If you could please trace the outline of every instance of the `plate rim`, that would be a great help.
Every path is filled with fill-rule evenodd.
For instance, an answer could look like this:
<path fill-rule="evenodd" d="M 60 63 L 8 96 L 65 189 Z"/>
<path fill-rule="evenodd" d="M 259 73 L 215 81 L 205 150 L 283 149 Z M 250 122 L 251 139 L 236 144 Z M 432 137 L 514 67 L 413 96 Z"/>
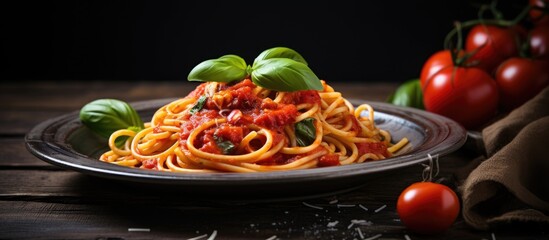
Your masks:
<path fill-rule="evenodd" d="M 222 186 L 240 186 L 264 184 L 276 184 L 313 181 L 357 177 L 363 175 L 372 174 L 422 163 L 429 160 L 425 149 L 417 153 L 425 154 L 421 157 L 405 154 L 380 161 L 329 167 L 308 169 L 252 173 L 180 173 L 131 168 L 103 162 L 94 159 L 66 148 L 48 140 L 52 138 L 63 138 L 68 136 L 68 132 L 60 132 L 50 133 L 52 129 L 57 130 L 62 126 L 70 130 L 72 128 L 65 123 L 70 122 L 75 125 L 75 120 L 78 116 L 79 109 L 71 112 L 46 120 L 34 126 L 25 136 L 25 143 L 27 150 L 40 159 L 53 165 L 91 175 L 128 181 L 170 185 L 195 186 L 218 184 Z M 441 115 L 414 108 L 400 106 L 384 102 L 351 98 L 347 98 L 353 104 L 367 103 L 371 105 L 375 112 L 391 113 L 401 117 L 407 115 L 437 122 L 436 127 L 442 127 L 443 138 L 438 144 L 447 144 L 431 154 L 436 155 L 443 156 L 455 151 L 465 144 L 467 137 L 467 132 L 465 128 L 455 121 Z M 149 110 L 154 106 L 165 104 L 179 98 L 162 98 L 148 100 L 129 102 L 138 112 Z M 80 165 L 82 161 L 89 164 Z M 62 136 L 56 134 L 66 134 Z"/>

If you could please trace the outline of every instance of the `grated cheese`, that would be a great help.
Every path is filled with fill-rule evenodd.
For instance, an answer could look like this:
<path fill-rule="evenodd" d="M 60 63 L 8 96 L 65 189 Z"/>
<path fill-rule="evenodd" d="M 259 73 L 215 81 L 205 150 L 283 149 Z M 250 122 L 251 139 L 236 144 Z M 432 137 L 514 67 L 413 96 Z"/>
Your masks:
<path fill-rule="evenodd" d="M 359 229 L 361 228 L 356 227 L 358 228 L 355 228 L 359 235 L 361 239 L 364 239 L 364 236 L 361 230 Z"/>
<path fill-rule="evenodd" d="M 491 233 L 492 239 L 492 240 L 496 240 L 495 234 L 493 233 Z"/>
<path fill-rule="evenodd" d="M 383 234 L 378 234 L 376 235 L 375 235 L 371 237 L 364 239 L 365 240 L 373 240 L 381 237 L 382 235 Z"/>
<path fill-rule="evenodd" d="M 407 235 L 405 234 L 404 236 L 405 240 L 411 240 L 411 238 Z"/>
<path fill-rule="evenodd" d="M 323 207 L 312 205 L 308 203 L 304 202 L 303 203 L 302 201 L 303 205 L 313 208 L 318 209 L 323 209 Z"/>
<path fill-rule="evenodd" d="M 150 232 L 150 229 L 148 228 L 128 228 L 128 232 Z"/>
<path fill-rule="evenodd" d="M 358 204 L 360 205 L 358 206 L 366 211 L 368 211 L 368 208 L 362 205 L 363 204 Z"/>
<path fill-rule="evenodd" d="M 205 234 L 191 238 L 187 239 L 188 240 L 196 240 L 201 239 L 207 237 L 207 234 Z"/>
<path fill-rule="evenodd" d="M 277 236 L 275 235 L 272 236 L 266 239 L 267 240 L 273 240 L 277 239 Z"/>
<path fill-rule="evenodd" d="M 338 204 L 337 206 L 338 208 L 343 207 L 354 207 L 357 205 L 351 204 Z"/>
<path fill-rule="evenodd" d="M 355 224 L 358 225 L 371 226 L 373 223 L 370 221 L 365 220 L 361 220 L 353 219 L 352 221 L 351 219 L 351 223 L 352 224 L 348 225 L 348 229 L 349 229 L 355 225 Z"/>
<path fill-rule="evenodd" d="M 335 226 L 340 222 L 336 220 L 337 221 L 331 222 L 330 221 L 327 225 L 327 227 L 334 227 Z"/>
<path fill-rule="evenodd" d="M 207 240 L 214 240 L 217 234 L 217 230 L 214 230 L 210 236 Z"/>
<path fill-rule="evenodd" d="M 386 205 L 384 205 L 380 207 L 374 211 L 376 213 L 382 210 L 388 206 Z"/>

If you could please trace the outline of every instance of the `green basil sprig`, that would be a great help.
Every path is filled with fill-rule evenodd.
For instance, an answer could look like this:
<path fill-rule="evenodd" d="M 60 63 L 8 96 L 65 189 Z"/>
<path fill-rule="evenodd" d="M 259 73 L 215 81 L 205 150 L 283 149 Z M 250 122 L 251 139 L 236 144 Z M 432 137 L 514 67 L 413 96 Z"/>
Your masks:
<path fill-rule="evenodd" d="M 187 78 L 190 81 L 197 81 L 206 82 L 210 81 L 219 82 L 230 82 L 243 80 L 246 76 L 251 76 L 252 81 L 257 85 L 271 90 L 288 92 L 304 90 L 322 90 L 323 88 L 321 81 L 308 66 L 304 58 L 298 53 L 292 49 L 284 47 L 275 47 L 263 51 L 254 61 L 252 66 L 246 65 L 245 60 L 238 56 L 234 55 L 225 55 L 217 59 L 211 59 L 202 62 L 192 69 Z"/>
<path fill-rule="evenodd" d="M 203 107 L 207 100 L 207 99 L 206 95 L 202 95 L 197 101 L 195 105 L 189 111 L 191 115 L 195 114 L 195 113 L 200 111 Z"/>
<path fill-rule="evenodd" d="M 268 59 L 273 58 L 286 58 L 291 59 L 295 61 L 300 62 L 306 65 L 308 65 L 308 64 L 304 58 L 299 53 L 292 49 L 285 47 L 273 47 L 275 48 L 268 49 L 259 54 L 254 61 L 253 66 L 257 65 L 259 61 Z"/>
<path fill-rule="evenodd" d="M 220 149 L 224 155 L 226 155 L 230 154 L 234 151 L 236 147 L 235 146 L 231 141 L 225 140 L 221 137 L 215 136 L 214 134 L 214 140 L 215 140 L 217 145 Z"/>
<path fill-rule="evenodd" d="M 410 107 L 421 109 L 424 109 L 423 97 L 423 93 L 421 88 L 419 79 L 410 79 L 398 87 L 393 94 L 392 93 L 386 101 L 395 105 Z"/>
<path fill-rule="evenodd" d="M 241 80 L 247 76 L 247 66 L 244 59 L 236 55 L 225 55 L 217 59 L 212 59 L 204 61 L 194 67 L 188 76 L 188 81 L 199 81 L 206 82 L 204 81 L 223 82 L 230 82 L 234 81 Z"/>
<path fill-rule="evenodd" d="M 112 133 L 121 129 L 129 129 L 137 132 L 144 129 L 144 125 L 136 110 L 127 103 L 116 99 L 97 99 L 87 104 L 81 108 L 79 116 L 82 123 L 100 136 L 108 139 Z"/>
<path fill-rule="evenodd" d="M 313 118 L 306 118 L 301 121 L 296 123 L 295 126 L 295 132 L 297 144 L 300 146 L 308 146 L 312 144 L 316 138 L 316 129 L 314 123 L 315 119 Z"/>

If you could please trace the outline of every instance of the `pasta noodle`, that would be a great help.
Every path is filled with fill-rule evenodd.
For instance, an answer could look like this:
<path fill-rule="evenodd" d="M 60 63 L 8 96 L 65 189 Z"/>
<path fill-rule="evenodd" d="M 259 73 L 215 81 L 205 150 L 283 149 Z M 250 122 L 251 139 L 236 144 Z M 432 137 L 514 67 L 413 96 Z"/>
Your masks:
<path fill-rule="evenodd" d="M 118 130 L 109 137 L 109 150 L 100 156 L 101 161 L 125 166 L 184 173 L 207 172 L 257 172 L 312 168 L 352 164 L 385 159 L 391 156 L 409 142 L 405 137 L 393 145 L 390 133 L 377 127 L 374 122 L 374 110 L 370 105 L 365 104 L 355 107 L 346 99 L 325 82 L 321 81 L 324 89 L 320 91 L 310 90 L 291 92 L 277 92 L 257 86 L 249 79 L 234 83 L 204 82 L 184 98 L 178 99 L 163 106 L 155 112 L 150 122 L 145 124 L 145 129 L 138 132 L 127 130 Z M 123 146 L 116 146 L 115 141 L 121 137 L 128 137 Z M 366 116 L 361 114 L 367 112 Z"/>

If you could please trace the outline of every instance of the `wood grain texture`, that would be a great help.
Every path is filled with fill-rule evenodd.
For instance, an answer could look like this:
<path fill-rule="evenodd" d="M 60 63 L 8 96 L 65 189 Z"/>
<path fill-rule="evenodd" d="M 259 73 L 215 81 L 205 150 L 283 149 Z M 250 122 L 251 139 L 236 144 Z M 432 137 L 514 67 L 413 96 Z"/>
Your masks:
<path fill-rule="evenodd" d="M 418 235 L 408 231 L 401 223 L 396 212 L 396 200 L 400 192 L 410 183 L 421 180 L 423 168 L 420 164 L 396 170 L 368 179 L 363 186 L 351 191 L 292 199 L 243 199 L 236 196 L 197 195 L 183 189 L 164 187 L 154 187 L 92 176 L 60 168 L 39 160 L 25 149 L 24 134 L 41 121 L 80 109 L 85 103 L 98 98 L 118 98 L 129 102 L 184 96 L 195 87 L 196 83 L 167 81 L 113 81 L 39 81 L 0 83 L 0 145 L 0 213 L 0 239 L 108 239 L 112 240 L 133 239 L 187 239 L 207 235 L 200 239 L 207 239 L 214 231 L 218 234 L 215 239 L 268 239 L 274 236 L 279 239 L 363 239 L 381 235 L 379 239 L 442 239 L 493 239 L 492 235 L 498 239 L 549 239 L 549 233 L 543 227 L 518 224 L 492 231 L 477 231 L 469 227 L 460 217 L 446 233 L 435 236 Z M 440 159 L 440 173 L 437 178 L 455 189 L 458 185 L 464 169 L 469 168 L 475 155 L 465 149 L 461 150 Z M 374 101 L 384 101 L 397 86 L 393 84 L 335 83 L 331 85 L 346 97 Z"/>

